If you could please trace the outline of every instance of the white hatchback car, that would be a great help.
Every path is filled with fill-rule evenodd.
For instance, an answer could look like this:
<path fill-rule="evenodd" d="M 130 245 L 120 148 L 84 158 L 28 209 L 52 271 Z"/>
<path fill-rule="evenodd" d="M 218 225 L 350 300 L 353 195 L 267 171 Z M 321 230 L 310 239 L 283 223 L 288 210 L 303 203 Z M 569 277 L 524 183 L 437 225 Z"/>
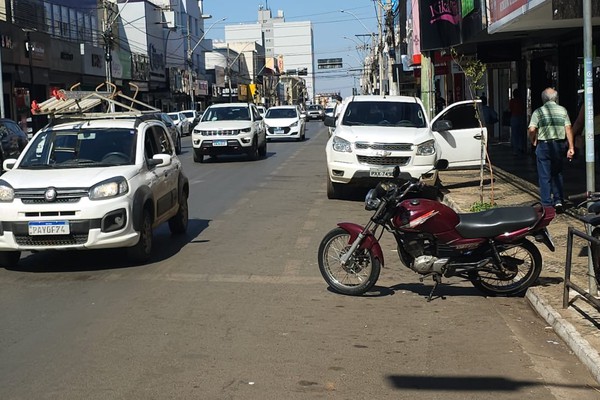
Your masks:
<path fill-rule="evenodd" d="M 297 106 L 291 105 L 285 106 L 276 106 L 269 108 L 264 118 L 264 122 L 266 131 L 267 139 L 282 138 L 292 138 L 301 141 L 305 140 L 305 116 L 300 111 Z"/>
<path fill-rule="evenodd" d="M 174 122 L 180 130 L 182 135 L 186 136 L 191 134 L 191 123 L 183 112 L 180 111 L 176 112 L 171 112 L 167 114 Z"/>
<path fill-rule="evenodd" d="M 263 120 L 254 104 L 244 103 L 223 103 L 209 106 L 204 112 L 200 121 L 195 127 L 192 134 L 193 156 L 195 162 L 204 162 L 204 156 L 216 156 L 226 154 L 246 154 L 250 160 L 256 160 L 267 155 L 267 140 Z"/>
<path fill-rule="evenodd" d="M 481 101 L 464 101 L 451 104 L 430 122 L 427 117 L 420 99 L 414 97 L 361 95 L 347 98 L 342 104 L 338 117 L 326 117 L 324 125 L 336 128 L 326 146 L 328 175 L 327 180 L 327 198 L 338 198 L 344 185 L 371 187 L 383 178 L 392 177 L 394 167 L 399 166 L 402 174 L 407 178 L 424 176 L 434 182 L 437 182 L 437 171 L 431 171 L 437 159 L 442 158 L 449 160 L 449 168 L 472 168 L 480 165 L 482 161 L 482 140 L 488 135 L 485 126 L 482 127 L 477 117 L 476 108 Z"/>
<path fill-rule="evenodd" d="M 6 159 L 3 164 L 7 171 L 0 178 L 0 266 L 9 267 L 18 263 L 22 251 L 75 250 L 127 247 L 132 261 L 144 262 L 150 258 L 153 245 L 153 229 L 167 221 L 172 234 L 185 234 L 188 223 L 188 203 L 189 185 L 181 164 L 175 153 L 175 145 L 163 122 L 155 114 L 137 115 L 113 113 L 105 116 L 77 116 L 57 119 L 50 125 L 39 131 L 17 159 Z"/>

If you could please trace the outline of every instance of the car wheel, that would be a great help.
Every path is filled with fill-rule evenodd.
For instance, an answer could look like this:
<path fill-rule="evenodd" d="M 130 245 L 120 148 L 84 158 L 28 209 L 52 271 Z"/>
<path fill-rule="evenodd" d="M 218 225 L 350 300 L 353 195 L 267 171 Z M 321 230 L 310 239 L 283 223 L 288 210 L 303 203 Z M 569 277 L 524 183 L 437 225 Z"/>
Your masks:
<path fill-rule="evenodd" d="M 267 141 L 265 138 L 264 144 L 260 147 L 259 148 L 258 152 L 260 157 L 263 158 L 267 156 Z"/>
<path fill-rule="evenodd" d="M 248 154 L 248 156 L 249 160 L 254 161 L 258 160 L 259 156 L 259 152 L 257 140 L 258 139 L 254 138 L 253 143 L 250 149 L 247 154 Z"/>
<path fill-rule="evenodd" d="M 177 155 L 181 154 L 182 150 L 182 147 L 181 136 L 179 136 L 177 137 L 176 148 L 176 153 Z"/>
<path fill-rule="evenodd" d="M 1 252 L 0 253 L 0 267 L 9 268 L 15 267 L 18 263 L 20 259 L 21 253 L 20 251 L 3 251 Z"/>
<path fill-rule="evenodd" d="M 169 228 L 172 234 L 177 235 L 185 234 L 187 230 L 189 217 L 188 198 L 187 193 L 183 193 L 182 197 L 179 203 L 179 208 L 176 214 L 168 220 Z"/>
<path fill-rule="evenodd" d="M 340 184 L 332 182 L 328 175 L 327 180 L 327 195 L 328 199 L 337 199 L 341 198 L 341 194 L 342 188 Z"/>
<path fill-rule="evenodd" d="M 153 242 L 152 221 L 149 209 L 145 209 L 142 215 L 142 219 L 140 229 L 140 235 L 138 243 L 128 249 L 128 256 L 130 260 L 136 263 L 145 263 L 150 259 L 152 251 Z"/>
<path fill-rule="evenodd" d="M 203 163 L 204 159 L 204 155 L 197 149 L 194 149 L 193 156 L 193 158 L 194 162 Z"/>

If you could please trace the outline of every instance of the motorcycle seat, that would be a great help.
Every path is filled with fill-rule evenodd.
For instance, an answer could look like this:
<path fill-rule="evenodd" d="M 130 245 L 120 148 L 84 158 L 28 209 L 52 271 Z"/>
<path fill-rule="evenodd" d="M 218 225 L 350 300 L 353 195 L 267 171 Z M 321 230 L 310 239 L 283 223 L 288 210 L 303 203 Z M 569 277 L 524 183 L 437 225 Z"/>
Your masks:
<path fill-rule="evenodd" d="M 534 207 L 501 207 L 479 212 L 459 214 L 459 222 L 455 229 L 465 238 L 473 238 L 494 237 L 504 233 L 513 231 L 532 226 L 539 220 L 539 215 L 537 211 Z"/>

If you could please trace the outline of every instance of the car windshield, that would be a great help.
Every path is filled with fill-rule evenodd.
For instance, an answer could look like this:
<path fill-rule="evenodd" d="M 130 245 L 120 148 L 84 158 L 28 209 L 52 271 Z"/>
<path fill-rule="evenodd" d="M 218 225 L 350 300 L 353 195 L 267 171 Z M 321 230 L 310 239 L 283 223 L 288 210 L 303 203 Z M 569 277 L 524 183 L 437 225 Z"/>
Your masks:
<path fill-rule="evenodd" d="M 267 113 L 265 117 L 266 118 L 271 118 L 275 119 L 284 118 L 296 118 L 297 116 L 296 111 L 293 109 L 288 108 L 280 109 L 275 109 L 271 108 Z"/>
<path fill-rule="evenodd" d="M 182 112 L 183 115 L 187 118 L 194 118 L 194 113 L 192 111 L 188 111 L 186 112 Z"/>
<path fill-rule="evenodd" d="M 422 128 L 426 126 L 426 120 L 421 106 L 417 103 L 401 102 L 379 101 L 354 101 L 349 104 L 346 109 L 341 124 L 346 125 L 388 126 Z"/>
<path fill-rule="evenodd" d="M 179 114 L 177 113 L 169 113 L 168 116 L 171 117 L 172 120 L 176 122 L 179 120 Z"/>
<path fill-rule="evenodd" d="M 136 131 L 132 129 L 112 128 L 97 129 L 49 130 L 40 132 L 34 137 L 34 141 L 28 148 L 18 168 L 31 169 L 72 168 L 101 167 L 120 165 L 132 165 L 135 161 L 135 155 Z"/>
<path fill-rule="evenodd" d="M 333 114 L 332 113 L 334 112 L 334 108 L 333 107 L 329 107 L 325 109 L 325 113 Z"/>
<path fill-rule="evenodd" d="M 209 107 L 204 114 L 201 121 L 217 121 L 238 120 L 249 121 L 251 120 L 248 107 L 240 106 L 232 106 L 228 107 Z"/>
<path fill-rule="evenodd" d="M 323 108 L 319 105 L 309 105 L 308 108 L 309 111 L 319 111 Z"/>

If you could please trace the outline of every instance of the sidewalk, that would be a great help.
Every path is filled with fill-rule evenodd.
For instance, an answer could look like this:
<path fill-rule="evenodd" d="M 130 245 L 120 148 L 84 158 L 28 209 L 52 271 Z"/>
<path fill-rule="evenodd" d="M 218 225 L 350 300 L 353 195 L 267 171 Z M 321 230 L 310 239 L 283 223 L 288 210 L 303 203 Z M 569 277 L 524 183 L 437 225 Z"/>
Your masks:
<path fill-rule="evenodd" d="M 563 309 L 564 272 L 568 227 L 572 226 L 579 230 L 584 230 L 582 223 L 565 213 L 558 214 L 549 227 L 557 249 L 553 254 L 545 245 L 535 242 L 541 252 L 543 259 L 543 272 L 537 284 L 528 290 L 526 296 L 539 315 L 547 321 L 549 328 L 553 329 L 569 346 L 600 384 L 600 313 L 593 308 L 574 291 L 570 290 L 570 304 L 567 309 Z M 493 187 L 494 202 L 499 206 L 530 205 L 539 200 L 539 191 L 537 185 L 537 173 L 534 156 L 528 155 L 513 155 L 509 144 L 505 143 L 489 144 L 489 151 L 494 178 L 492 186 L 489 171 L 485 169 L 484 180 L 483 201 L 490 202 Z M 441 171 L 440 176 L 445 202 L 461 212 L 469 212 L 470 206 L 480 200 L 480 170 L 468 171 Z M 585 289 L 589 287 L 587 269 L 586 243 L 578 239 L 574 239 L 571 281 Z M 583 159 L 568 163 L 564 172 L 565 188 L 565 196 L 586 191 L 585 163 Z"/>

